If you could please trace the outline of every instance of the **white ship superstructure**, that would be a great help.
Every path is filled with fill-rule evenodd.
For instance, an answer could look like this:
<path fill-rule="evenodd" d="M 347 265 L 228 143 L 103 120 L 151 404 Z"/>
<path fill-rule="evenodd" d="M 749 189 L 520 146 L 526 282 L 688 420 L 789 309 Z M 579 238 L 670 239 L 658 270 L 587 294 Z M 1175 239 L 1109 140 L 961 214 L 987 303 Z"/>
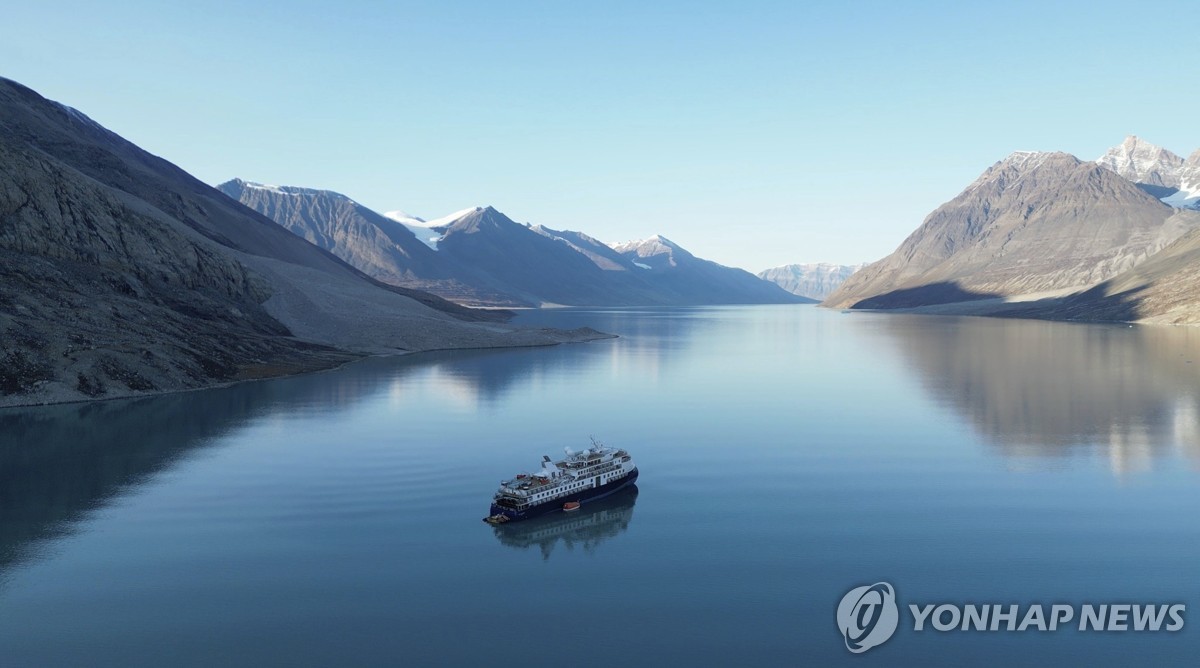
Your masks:
<path fill-rule="evenodd" d="M 592 446 L 578 453 L 566 447 L 566 458 L 552 462 L 549 456 L 544 456 L 540 471 L 530 474 L 519 474 L 512 479 L 503 481 L 493 499 L 489 521 L 524 519 L 603 497 L 635 481 L 639 474 L 630 454 L 623 449 L 609 447 L 593 441 Z"/>

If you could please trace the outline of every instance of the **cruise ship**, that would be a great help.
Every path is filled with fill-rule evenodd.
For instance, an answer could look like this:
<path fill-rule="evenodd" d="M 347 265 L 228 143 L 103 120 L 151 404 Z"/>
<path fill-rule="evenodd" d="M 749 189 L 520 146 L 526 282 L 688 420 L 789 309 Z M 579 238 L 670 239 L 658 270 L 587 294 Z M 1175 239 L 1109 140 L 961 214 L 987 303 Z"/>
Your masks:
<path fill-rule="evenodd" d="M 566 448 L 566 458 L 552 462 L 549 456 L 544 456 L 540 471 L 532 474 L 519 474 L 512 479 L 503 481 L 495 495 L 486 521 L 493 524 L 530 518 L 556 511 L 569 511 L 579 508 L 580 504 L 607 496 L 635 482 L 638 476 L 638 470 L 627 450 L 605 446 L 593 440 L 591 447 L 578 453 Z"/>

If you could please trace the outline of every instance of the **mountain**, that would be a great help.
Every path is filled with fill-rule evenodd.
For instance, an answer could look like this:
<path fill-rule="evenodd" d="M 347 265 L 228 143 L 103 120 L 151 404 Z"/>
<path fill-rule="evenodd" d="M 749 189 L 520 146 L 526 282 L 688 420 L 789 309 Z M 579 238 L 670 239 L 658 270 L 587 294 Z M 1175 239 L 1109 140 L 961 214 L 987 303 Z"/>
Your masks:
<path fill-rule="evenodd" d="M 512 220 L 492 207 L 478 207 L 443 227 L 444 233 L 438 244 L 439 251 L 473 267 L 495 284 L 504 286 L 513 293 L 538 305 L 625 305 L 646 302 L 629 293 L 622 282 L 611 280 L 604 269 L 569 245 Z"/>
<path fill-rule="evenodd" d="M 601 269 L 607 271 L 627 271 L 637 273 L 637 268 L 632 261 L 626 258 L 610 246 L 581 232 L 562 230 L 556 230 L 540 225 L 534 225 L 530 229 L 542 235 L 565 244 L 577 252 L 585 256 Z"/>
<path fill-rule="evenodd" d="M 540 225 L 533 225 L 530 229 L 567 247 L 586 258 L 601 271 L 599 280 L 612 292 L 613 305 L 687 305 L 715 303 L 711 294 L 690 295 L 681 293 L 667 286 L 660 285 L 640 267 L 607 244 L 581 232 L 566 230 L 557 230 Z M 702 293 L 707 288 L 699 284 L 695 289 Z"/>
<path fill-rule="evenodd" d="M 235 179 L 216 186 L 223 193 L 270 218 L 298 236 L 333 253 L 353 266 L 381 280 L 392 282 L 441 271 L 435 253 L 406 228 L 383 217 L 342 194 L 331 191 L 261 184 Z"/>
<path fill-rule="evenodd" d="M 1109 149 L 1096 163 L 1120 175 L 1172 207 L 1179 208 L 1200 209 L 1200 149 L 1194 152 L 1185 160 L 1172 152 L 1131 135 L 1121 144 Z"/>
<path fill-rule="evenodd" d="M 1200 224 L 1200 214 L 1174 209 L 1106 167 L 1064 153 L 1017 152 L 992 166 L 962 193 L 930 214 L 894 253 L 854 274 L 824 302 L 838 308 L 900 308 L 1091 287 L 1129 270 Z"/>
<path fill-rule="evenodd" d="M 1180 183 L 1177 191 L 1161 200 L 1172 207 L 1183 208 L 1200 209 L 1200 149 L 1196 149 L 1187 159 L 1181 167 L 1178 174 Z"/>
<path fill-rule="evenodd" d="M 518 223 L 492 207 L 472 207 L 435 220 L 425 220 L 399 210 L 380 215 L 336 192 L 284 186 L 265 186 L 236 179 L 220 185 L 219 189 L 295 233 L 324 248 L 381 281 L 425 290 L 460 303 L 494 306 L 637 306 L 739 303 L 783 303 L 803 301 L 772 284 L 744 272 L 699 259 L 674 245 L 685 264 L 669 271 L 649 271 L 649 266 L 583 233 Z"/>
<path fill-rule="evenodd" d="M 521 306 L 529 304 L 488 287 L 470 267 L 460 266 L 443 253 L 437 253 L 436 243 L 430 240 L 430 228 L 438 226 L 438 221 L 429 224 L 414 218 L 409 225 L 379 214 L 342 194 L 327 190 L 261 184 L 234 179 L 216 186 L 221 192 L 275 221 L 294 234 L 330 252 L 368 275 L 385 283 L 427 291 L 460 304 L 490 306 Z M 421 230 L 423 239 L 413 234 L 413 229 Z"/>
<path fill-rule="evenodd" d="M 867 265 L 843 265 L 824 263 L 810 263 L 808 264 L 790 264 L 765 270 L 757 274 L 759 278 L 775 283 L 791 293 L 816 300 L 823 300 L 829 295 L 855 272 Z"/>
<path fill-rule="evenodd" d="M 18 83 L 0 80 L 0 405 L 56 402 L 179 390 L 327 367 L 370 353 L 461 347 L 546 344 L 590 335 L 514 329 L 494 323 L 495 317 L 463 308 L 429 294 L 382 284 L 165 161 L 146 152 L 73 109 L 48 100 Z"/>
<path fill-rule="evenodd" d="M 1146 186 L 1151 186 L 1151 194 L 1162 198 L 1180 186 L 1180 171 L 1184 162 L 1183 158 L 1163 148 L 1130 135 L 1119 145 L 1111 148 L 1095 162 L 1132 182 Z"/>
<path fill-rule="evenodd" d="M 729 268 L 696 257 L 672 243 L 665 254 L 640 255 L 637 250 L 619 246 L 609 247 L 584 233 L 518 224 L 490 206 L 474 209 L 437 230 L 444 231 L 437 243 L 439 251 L 487 276 L 493 285 L 503 286 L 514 294 L 543 305 L 679 305 L 799 302 L 799 298 L 742 270 Z"/>
<path fill-rule="evenodd" d="M 660 235 L 643 240 L 616 244 L 611 248 L 643 271 L 641 275 L 660 288 L 674 293 L 680 303 L 702 304 L 707 303 L 814 303 L 814 300 L 792 294 L 775 284 L 764 280 L 744 270 L 730 267 L 696 257 L 680 246 Z"/>

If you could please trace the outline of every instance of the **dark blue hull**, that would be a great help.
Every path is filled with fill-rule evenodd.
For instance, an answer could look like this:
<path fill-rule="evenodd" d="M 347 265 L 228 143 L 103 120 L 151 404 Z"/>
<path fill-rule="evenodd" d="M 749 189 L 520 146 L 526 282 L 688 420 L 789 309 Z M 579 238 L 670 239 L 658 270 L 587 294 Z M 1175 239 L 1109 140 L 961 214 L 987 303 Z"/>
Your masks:
<path fill-rule="evenodd" d="M 511 521 L 528 519 L 555 512 L 561 512 L 564 504 L 570 502 L 577 502 L 581 504 L 606 497 L 636 482 L 639 473 L 635 467 L 631 472 L 624 477 L 612 480 L 599 487 L 587 489 L 572 495 L 556 499 L 519 511 L 492 503 L 489 515 L 504 515 Z"/>

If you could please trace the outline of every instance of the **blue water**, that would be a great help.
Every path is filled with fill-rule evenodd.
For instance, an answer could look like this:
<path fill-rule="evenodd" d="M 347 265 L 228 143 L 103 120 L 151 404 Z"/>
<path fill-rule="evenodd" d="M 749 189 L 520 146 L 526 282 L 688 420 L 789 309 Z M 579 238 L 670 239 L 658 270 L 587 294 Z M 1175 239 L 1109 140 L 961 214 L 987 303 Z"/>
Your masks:
<path fill-rule="evenodd" d="M 1185 329 L 869 314 L 780 306 L 642 310 L 558 310 L 527 313 L 518 321 L 571 327 L 587 324 L 622 338 L 553 348 L 430 354 L 359 362 L 332 372 L 150 399 L 0 411 L 0 666 L 518 665 L 545 666 L 1049 665 L 1194 665 L 1200 643 L 1190 617 L 1200 604 L 1200 332 Z M 833 613 L 846 590 L 881 580 L 894 584 L 900 603 L 1186 603 L 1189 625 L 1177 633 L 914 633 L 905 611 L 896 637 L 860 656 L 847 653 Z M 498 481 L 568 447 L 586 447 L 589 436 L 632 451 L 642 473 L 636 489 L 568 514 L 494 529 L 481 522 Z"/>

